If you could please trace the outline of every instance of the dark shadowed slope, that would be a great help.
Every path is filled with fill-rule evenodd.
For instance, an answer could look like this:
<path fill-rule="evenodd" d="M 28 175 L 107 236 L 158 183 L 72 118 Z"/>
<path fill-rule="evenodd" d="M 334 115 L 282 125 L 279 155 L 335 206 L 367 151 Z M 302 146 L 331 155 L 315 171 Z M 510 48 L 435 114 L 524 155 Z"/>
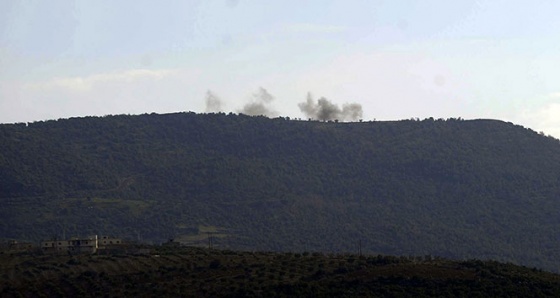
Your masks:
<path fill-rule="evenodd" d="M 560 293 L 560 276 L 535 269 L 487 261 L 455 261 L 426 257 L 397 257 L 377 255 L 328 255 L 316 253 L 302 253 L 241 252 L 187 248 L 165 249 L 161 248 L 151 248 L 151 254 L 135 255 L 58 255 L 0 254 L 0 297 L 7 297 L 240 297 L 558 297 Z"/>
<path fill-rule="evenodd" d="M 438 120 L 348 123 L 297 121 L 238 115 L 179 113 L 158 115 L 92 117 L 33 123 L 28 125 L 0 125 L 0 237 L 37 240 L 57 235 L 115 234 L 121 237 L 160 242 L 172 236 L 185 243 L 206 245 L 208 232 L 213 232 L 215 246 L 244 249 L 295 251 L 357 251 L 359 242 L 364 252 L 404 255 L 434 255 L 457 258 L 490 258 L 556 270 L 560 264 L 560 215 L 560 145 L 558 141 L 513 124 L 489 120 Z"/>

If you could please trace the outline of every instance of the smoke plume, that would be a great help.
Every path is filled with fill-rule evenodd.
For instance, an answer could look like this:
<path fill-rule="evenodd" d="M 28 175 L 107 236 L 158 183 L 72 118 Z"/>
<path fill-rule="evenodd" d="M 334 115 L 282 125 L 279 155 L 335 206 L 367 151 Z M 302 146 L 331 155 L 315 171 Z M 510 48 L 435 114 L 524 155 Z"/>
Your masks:
<path fill-rule="evenodd" d="M 259 90 L 253 94 L 252 99 L 248 103 L 244 105 L 243 109 L 238 112 L 252 116 L 261 116 L 273 117 L 277 115 L 277 112 L 270 108 L 270 105 L 275 98 L 265 89 L 259 86 Z"/>
<path fill-rule="evenodd" d="M 206 96 L 205 100 L 206 106 L 205 111 L 208 113 L 217 112 L 221 112 L 222 110 L 222 100 L 211 91 L 209 89 L 206 94 Z"/>
<path fill-rule="evenodd" d="M 327 99 L 322 97 L 315 102 L 309 92 L 306 101 L 298 104 L 301 111 L 308 117 L 314 119 L 326 121 L 328 120 L 355 121 L 361 119 L 363 114 L 362 107 L 359 103 L 344 104 L 341 109 L 338 105 L 334 104 Z"/>

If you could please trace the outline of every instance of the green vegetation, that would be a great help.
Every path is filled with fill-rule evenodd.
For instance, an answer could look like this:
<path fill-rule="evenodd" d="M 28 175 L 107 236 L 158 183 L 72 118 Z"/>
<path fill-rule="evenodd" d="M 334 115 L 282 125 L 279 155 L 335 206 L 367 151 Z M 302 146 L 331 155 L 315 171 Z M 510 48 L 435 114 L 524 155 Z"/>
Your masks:
<path fill-rule="evenodd" d="M 246 252 L 211 250 L 196 248 L 172 248 L 152 247 L 152 255 L 88 255 L 68 256 L 64 255 L 0 254 L 0 296 L 5 297 L 65 296 L 70 297 L 163 297 L 380 297 L 443 297 L 558 297 L 560 293 L 560 275 L 508 264 L 475 260 L 463 261 L 452 261 L 429 256 L 421 257 L 364 256 L 346 254 Z"/>
<path fill-rule="evenodd" d="M 560 216 L 560 141 L 516 125 L 492 120 L 439 120 L 344 123 L 288 120 L 283 118 L 248 117 L 243 115 L 177 113 L 157 115 L 91 117 L 0 126 L 0 238 L 37 241 L 55 236 L 100 234 L 156 243 L 172 238 L 194 245 L 207 245 L 211 235 L 215 248 L 243 250 L 285 251 L 358 252 L 359 243 L 364 254 L 431 255 L 459 259 L 491 259 L 557 271 L 560 266 Z"/>

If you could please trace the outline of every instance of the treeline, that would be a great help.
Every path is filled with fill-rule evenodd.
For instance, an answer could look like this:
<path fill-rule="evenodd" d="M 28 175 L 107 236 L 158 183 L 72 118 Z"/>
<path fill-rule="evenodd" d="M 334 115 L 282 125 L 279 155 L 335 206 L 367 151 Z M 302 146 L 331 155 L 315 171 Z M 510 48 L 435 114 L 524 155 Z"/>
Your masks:
<path fill-rule="evenodd" d="M 560 206 L 560 142 L 514 124 L 491 120 L 438 119 L 345 123 L 289 120 L 285 118 L 250 117 L 243 115 L 177 113 L 161 115 L 90 117 L 12 125 L 0 125 L 0 200 L 4 207 L 0 209 L 0 237 L 36 241 L 53 236 L 103 234 L 157 243 L 172 238 L 188 243 L 205 245 L 209 232 L 213 233 L 217 247 L 258 250 L 339 252 L 357 251 L 359 244 L 364 252 L 403 255 L 434 255 L 456 258 L 489 258 L 556 270 L 560 264 L 559 242 L 560 218 L 556 213 Z"/>

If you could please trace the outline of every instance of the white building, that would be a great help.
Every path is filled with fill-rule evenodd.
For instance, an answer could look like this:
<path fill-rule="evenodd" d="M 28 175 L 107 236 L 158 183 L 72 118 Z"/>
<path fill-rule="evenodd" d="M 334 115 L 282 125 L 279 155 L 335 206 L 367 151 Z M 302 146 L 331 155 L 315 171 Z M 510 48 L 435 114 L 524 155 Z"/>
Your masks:
<path fill-rule="evenodd" d="M 41 249 L 48 252 L 58 252 L 89 253 L 93 253 L 97 252 L 98 246 L 98 239 L 97 234 L 93 236 L 86 237 L 84 238 L 74 237 L 68 240 L 59 240 L 55 239 L 41 242 Z"/>
<path fill-rule="evenodd" d="M 110 246 L 122 244 L 122 240 L 119 238 L 114 238 L 106 236 L 103 236 L 99 238 L 98 241 L 100 247 Z"/>

